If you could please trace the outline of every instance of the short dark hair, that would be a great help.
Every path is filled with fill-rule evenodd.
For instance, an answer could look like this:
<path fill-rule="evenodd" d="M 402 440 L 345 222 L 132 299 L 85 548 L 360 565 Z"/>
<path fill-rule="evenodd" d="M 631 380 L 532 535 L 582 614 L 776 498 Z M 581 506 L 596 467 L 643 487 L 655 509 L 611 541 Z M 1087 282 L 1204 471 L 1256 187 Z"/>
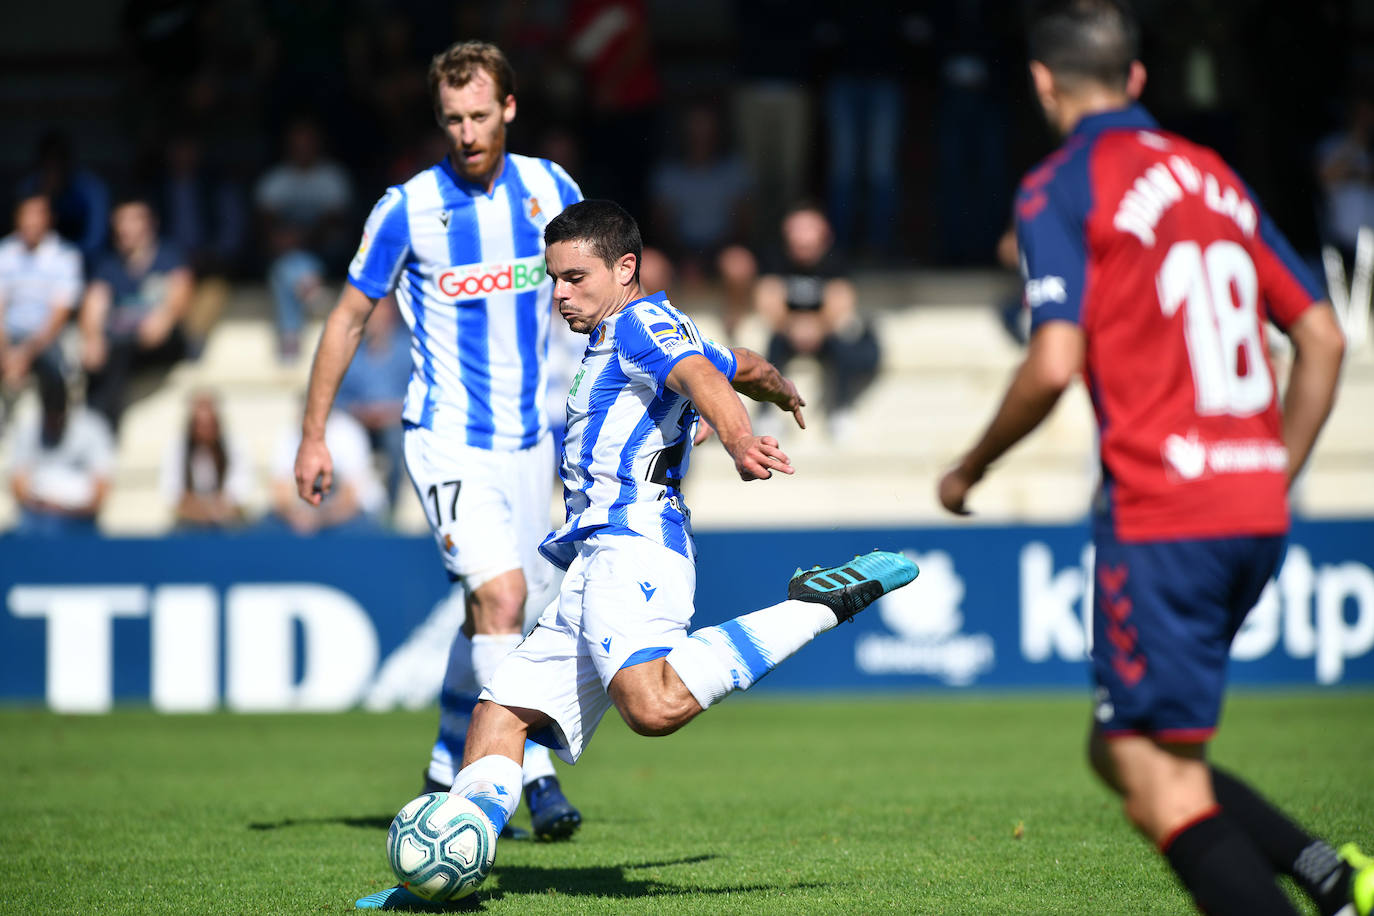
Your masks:
<path fill-rule="evenodd" d="M 495 85 L 498 102 L 504 103 L 506 97 L 515 94 L 516 80 L 513 68 L 501 50 L 494 44 L 478 41 L 462 41 L 454 44 L 432 58 L 428 74 L 428 79 L 434 111 L 439 111 L 439 93 L 441 85 L 460 88 L 468 84 L 479 71 L 485 71 Z"/>
<path fill-rule="evenodd" d="M 1029 19 L 1028 38 L 1030 59 L 1043 63 L 1058 79 L 1071 83 L 1091 81 L 1115 89 L 1125 89 L 1131 65 L 1139 56 L 1139 28 L 1133 12 L 1124 0 L 1047 0 L 1034 9 Z"/>
<path fill-rule="evenodd" d="M 611 200 L 591 199 L 572 204 L 547 224 L 544 234 L 546 246 L 569 241 L 588 241 L 592 251 L 608 268 L 626 254 L 634 254 L 636 258 L 635 277 L 637 282 L 642 258 L 642 237 L 636 221 L 623 207 Z"/>

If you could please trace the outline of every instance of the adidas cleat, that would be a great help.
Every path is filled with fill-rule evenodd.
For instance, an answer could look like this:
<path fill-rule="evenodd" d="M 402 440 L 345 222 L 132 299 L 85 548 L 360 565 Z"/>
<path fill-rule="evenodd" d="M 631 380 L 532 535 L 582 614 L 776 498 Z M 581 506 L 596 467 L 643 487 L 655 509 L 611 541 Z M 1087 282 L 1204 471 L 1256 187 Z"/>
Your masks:
<path fill-rule="evenodd" d="M 815 567 L 806 571 L 798 570 L 789 580 L 787 596 L 792 599 L 826 604 L 836 616 L 838 624 L 849 620 L 878 598 L 913 581 L 919 574 L 919 568 L 902 554 L 877 550 L 856 557 L 851 562 L 827 568 Z"/>
<path fill-rule="evenodd" d="M 359 899 L 355 903 L 355 909 L 406 910 L 422 909 L 433 910 L 440 905 L 420 897 L 401 886 L 397 886 L 374 893 Z"/>
<path fill-rule="evenodd" d="M 1348 863 L 1353 871 L 1350 880 L 1351 905 L 1356 916 L 1371 916 L 1374 912 L 1374 858 L 1361 853 L 1354 843 L 1347 843 L 1339 848 L 1339 856 Z"/>
<path fill-rule="evenodd" d="M 531 832 L 508 822 L 499 834 L 499 839 L 506 840 L 525 841 L 531 838 Z M 433 779 L 426 770 L 424 774 L 424 781 L 421 794 L 428 794 L 438 792 L 450 792 L 451 784 L 444 784 Z"/>
<path fill-rule="evenodd" d="M 558 840 L 570 838 L 581 824 L 581 813 L 567 801 L 555 776 L 539 778 L 525 786 L 525 794 L 531 817 L 531 824 L 535 837 L 541 840 Z"/>

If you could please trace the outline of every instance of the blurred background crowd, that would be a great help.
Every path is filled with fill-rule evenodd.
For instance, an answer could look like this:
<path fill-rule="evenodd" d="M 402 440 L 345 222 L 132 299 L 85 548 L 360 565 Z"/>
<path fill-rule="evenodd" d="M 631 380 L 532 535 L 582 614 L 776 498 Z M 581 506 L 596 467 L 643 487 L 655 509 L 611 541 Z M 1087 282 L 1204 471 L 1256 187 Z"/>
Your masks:
<path fill-rule="evenodd" d="M 391 304 L 380 307 L 340 397 L 330 444 L 339 466 L 340 494 L 320 513 L 297 503 L 289 474 L 311 328 L 332 304 L 367 211 L 385 189 L 443 156 L 425 80 L 429 57 L 461 37 L 494 40 L 515 64 L 519 110 L 507 147 L 560 162 L 590 196 L 620 200 L 644 226 L 646 283 L 711 312 L 718 334 L 757 346 L 779 365 L 806 356 L 819 364 L 828 443 L 842 452 L 865 433 L 855 407 L 910 340 L 871 316 L 920 304 L 895 277 L 932 271 L 992 278 L 972 298 L 1004 312 L 1008 340 L 1020 332 L 1009 209 L 1019 175 L 1055 145 L 1028 92 L 1018 0 L 833 3 L 784 0 L 187 0 L 74 0 L 14 7 L 0 41 L 0 191 L 13 218 L 0 249 L 1 446 L 13 505 L 0 516 L 20 533 L 189 531 L 263 525 L 298 532 L 375 530 L 394 524 L 402 489 L 398 415 L 409 365 L 406 332 Z M 1374 225 L 1374 1 L 1355 0 L 1137 0 L 1150 79 L 1144 101 L 1165 126 L 1214 147 L 1238 169 L 1316 272 L 1359 278 L 1360 229 Z M 125 409 L 143 403 L 143 420 L 128 429 Z M 142 494 L 109 513 L 121 487 Z"/>

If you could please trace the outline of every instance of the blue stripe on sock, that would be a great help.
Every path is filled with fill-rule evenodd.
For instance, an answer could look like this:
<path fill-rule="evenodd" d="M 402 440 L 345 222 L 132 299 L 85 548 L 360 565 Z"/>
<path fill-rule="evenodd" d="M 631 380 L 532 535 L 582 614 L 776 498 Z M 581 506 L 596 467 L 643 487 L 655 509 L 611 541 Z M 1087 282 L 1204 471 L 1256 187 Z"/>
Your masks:
<path fill-rule="evenodd" d="M 719 625 L 719 629 L 727 636 L 735 651 L 750 673 L 751 682 L 756 682 L 769 672 L 773 666 L 762 652 L 747 629 L 736 620 L 731 620 Z"/>
<path fill-rule="evenodd" d="M 662 646 L 642 649 L 631 654 L 620 667 L 620 670 L 647 662 L 666 656 L 672 651 L 671 647 Z"/>
<path fill-rule="evenodd" d="M 487 816 L 498 836 L 506 825 L 508 818 L 505 808 L 499 801 L 486 795 L 472 795 L 466 797 Z"/>

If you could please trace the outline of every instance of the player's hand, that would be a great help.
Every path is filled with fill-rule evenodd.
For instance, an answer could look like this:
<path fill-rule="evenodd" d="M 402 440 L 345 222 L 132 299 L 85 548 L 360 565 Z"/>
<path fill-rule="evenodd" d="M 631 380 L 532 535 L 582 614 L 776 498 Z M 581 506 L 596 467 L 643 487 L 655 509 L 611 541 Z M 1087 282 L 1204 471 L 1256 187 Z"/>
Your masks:
<path fill-rule="evenodd" d="M 783 410 L 792 413 L 799 428 L 805 429 L 806 427 L 801 408 L 806 406 L 806 402 L 800 395 L 794 383 L 785 376 L 782 380 L 783 390 L 774 400 L 778 407 Z"/>
<path fill-rule="evenodd" d="M 956 515 L 967 516 L 972 514 L 965 504 L 969 490 L 983 477 L 981 473 L 975 474 L 961 464 L 946 473 L 940 480 L 937 489 L 937 495 L 942 506 L 948 511 Z"/>
<path fill-rule="evenodd" d="M 333 484 L 332 461 L 329 451 L 322 438 L 318 439 L 305 437 L 298 448 L 294 469 L 297 492 L 301 499 L 313 506 L 319 506 L 323 499 L 329 492 Z"/>
<path fill-rule="evenodd" d="M 776 439 L 770 436 L 762 437 L 747 435 L 726 444 L 726 449 L 734 460 L 736 469 L 742 480 L 769 479 L 774 471 L 790 475 L 795 473 L 789 459 L 781 450 Z"/>

